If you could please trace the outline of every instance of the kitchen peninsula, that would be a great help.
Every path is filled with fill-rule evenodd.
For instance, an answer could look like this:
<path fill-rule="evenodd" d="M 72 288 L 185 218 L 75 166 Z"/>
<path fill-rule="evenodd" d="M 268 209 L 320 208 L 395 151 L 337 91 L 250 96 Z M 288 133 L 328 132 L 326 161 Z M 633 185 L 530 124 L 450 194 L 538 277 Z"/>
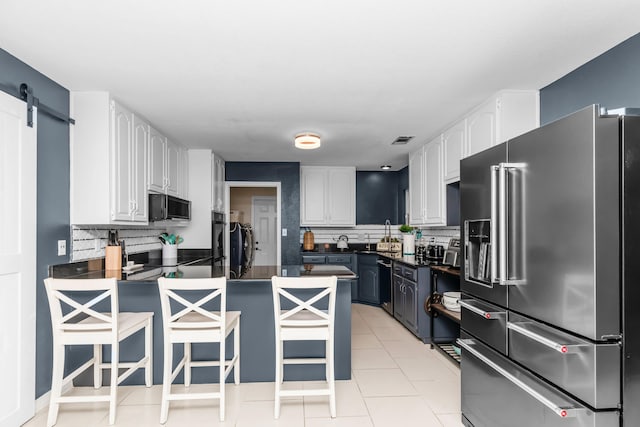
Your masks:
<path fill-rule="evenodd" d="M 158 277 L 201 278 L 226 276 L 227 280 L 227 310 L 241 311 L 240 358 L 241 382 L 274 382 L 275 370 L 275 339 L 271 279 L 274 275 L 291 277 L 336 275 L 338 279 L 335 314 L 335 379 L 351 379 L 351 280 L 357 276 L 346 267 L 334 265 L 317 265 L 255 266 L 245 271 L 212 265 L 205 261 L 170 267 L 146 266 L 141 270 L 129 274 L 100 270 L 90 270 L 87 262 L 52 266 L 50 276 L 60 278 L 97 278 L 119 276 L 119 311 L 153 311 L 153 383 L 162 384 L 163 348 L 162 316 L 157 281 Z M 294 365 L 285 367 L 285 380 L 303 380 L 324 379 L 324 365 Z M 324 342 L 300 341 L 285 344 L 285 353 L 303 357 L 319 357 L 324 355 Z M 143 335 L 130 337 L 133 342 L 121 347 L 121 361 L 134 360 L 143 350 Z M 193 383 L 217 382 L 218 373 L 217 369 L 199 369 L 194 372 Z M 195 345 L 192 351 L 194 361 L 217 350 L 215 344 Z M 67 353 L 68 366 L 81 364 L 89 358 L 89 351 L 77 351 Z M 143 371 L 137 371 L 124 383 L 131 384 L 144 384 Z M 77 384 L 87 385 L 92 384 L 91 374 L 90 369 L 79 378 Z M 227 357 L 231 358 L 233 341 L 231 336 L 227 343 Z M 175 348 L 175 360 L 181 357 L 182 348 Z"/>

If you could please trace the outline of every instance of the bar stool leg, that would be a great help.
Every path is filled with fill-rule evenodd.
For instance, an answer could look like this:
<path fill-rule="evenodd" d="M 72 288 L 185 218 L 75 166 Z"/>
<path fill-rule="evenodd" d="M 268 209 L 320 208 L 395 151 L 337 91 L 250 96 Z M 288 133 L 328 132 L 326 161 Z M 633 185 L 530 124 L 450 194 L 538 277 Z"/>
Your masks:
<path fill-rule="evenodd" d="M 153 347 L 152 324 L 152 318 L 149 318 L 147 324 L 145 328 L 145 357 L 148 357 L 147 362 L 145 365 L 145 383 L 146 387 L 151 387 L 153 384 Z"/>
<path fill-rule="evenodd" d="M 109 424 L 112 425 L 115 423 L 117 396 L 118 377 L 119 375 L 118 365 L 119 363 L 119 343 L 117 342 L 111 345 L 111 368 L 110 391 L 109 416 Z"/>
<path fill-rule="evenodd" d="M 281 405 L 280 397 L 281 385 L 283 376 L 282 373 L 283 369 L 282 360 L 282 342 L 279 338 L 279 336 L 276 337 L 275 356 L 275 362 L 276 366 L 275 377 L 275 395 L 274 418 L 278 420 L 280 413 L 280 403 Z M 278 333 L 276 330 L 276 336 Z"/>
<path fill-rule="evenodd" d="M 53 357 L 52 382 L 50 402 L 48 415 L 47 426 L 50 427 L 54 426 L 56 423 L 59 409 L 59 405 L 58 401 L 61 396 L 63 375 L 64 375 L 65 351 L 65 345 L 58 345 L 54 344 L 53 353 Z"/>
<path fill-rule="evenodd" d="M 224 421 L 225 415 L 225 390 L 226 378 L 225 374 L 226 368 L 226 363 L 225 338 L 223 333 L 220 340 L 219 353 L 220 351 L 219 360 L 220 361 L 219 368 L 220 399 L 219 404 L 220 408 L 219 413 L 219 418 L 221 422 Z"/>
<path fill-rule="evenodd" d="M 173 346 L 165 335 L 164 344 L 164 359 L 163 386 L 161 408 L 160 424 L 165 424 L 168 416 L 169 402 L 169 396 L 171 388 L 172 376 Z"/>
<path fill-rule="evenodd" d="M 334 343 L 332 339 L 327 341 L 327 352 L 326 356 L 329 373 L 329 377 L 328 378 L 330 394 L 329 396 L 330 402 L 330 413 L 332 418 L 336 418 L 336 409 L 335 388 L 335 384 L 334 347 Z"/>
<path fill-rule="evenodd" d="M 184 371 L 184 383 L 185 387 L 189 387 L 191 384 L 191 343 L 185 342 L 184 345 L 184 356 L 185 360 Z"/>
<path fill-rule="evenodd" d="M 240 349 L 240 324 L 238 319 L 238 323 L 237 323 L 233 333 L 234 335 L 234 358 L 236 358 L 234 369 L 234 382 L 236 385 L 240 384 L 240 359 L 239 355 Z"/>
<path fill-rule="evenodd" d="M 102 364 L 103 360 L 102 353 L 102 344 L 95 344 L 94 347 L 94 388 L 97 389 L 102 386 Z"/>

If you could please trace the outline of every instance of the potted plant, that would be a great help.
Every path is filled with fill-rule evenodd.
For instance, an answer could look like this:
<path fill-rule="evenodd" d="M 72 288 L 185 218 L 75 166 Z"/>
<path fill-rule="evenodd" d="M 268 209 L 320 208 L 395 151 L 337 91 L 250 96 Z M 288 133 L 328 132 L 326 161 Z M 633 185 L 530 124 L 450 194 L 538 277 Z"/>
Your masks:
<path fill-rule="evenodd" d="M 403 246 L 402 252 L 403 256 L 408 256 L 415 255 L 415 237 L 413 233 L 414 229 L 413 227 L 407 224 L 402 224 L 399 228 L 399 232 L 403 233 Z"/>

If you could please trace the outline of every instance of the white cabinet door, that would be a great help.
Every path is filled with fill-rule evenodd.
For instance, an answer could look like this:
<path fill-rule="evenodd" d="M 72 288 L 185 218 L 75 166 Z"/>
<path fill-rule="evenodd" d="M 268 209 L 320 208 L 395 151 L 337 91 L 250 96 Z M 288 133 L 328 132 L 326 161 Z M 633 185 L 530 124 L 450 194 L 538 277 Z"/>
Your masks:
<path fill-rule="evenodd" d="M 185 199 L 189 199 L 189 187 L 188 166 L 189 168 L 188 150 L 183 147 L 179 147 L 179 152 L 178 175 L 179 177 L 178 182 L 178 197 Z"/>
<path fill-rule="evenodd" d="M 463 120 L 445 131 L 442 136 L 444 150 L 443 171 L 445 182 L 454 182 L 459 180 L 460 174 L 460 161 L 463 157 L 466 146 L 466 120 Z"/>
<path fill-rule="evenodd" d="M 167 139 L 166 163 L 165 176 L 165 185 L 166 193 L 177 197 L 178 195 L 179 160 L 180 158 L 179 147 Z"/>
<path fill-rule="evenodd" d="M 327 225 L 355 226 L 355 168 L 340 168 L 328 168 L 327 173 L 326 197 L 328 210 L 327 215 Z"/>
<path fill-rule="evenodd" d="M 165 184 L 164 179 L 165 173 L 166 139 L 162 134 L 152 127 L 150 127 L 149 146 L 148 175 L 148 189 L 160 193 L 164 193 L 165 189 Z"/>
<path fill-rule="evenodd" d="M 483 104 L 471 115 L 467 118 L 467 156 L 473 155 L 494 145 L 496 140 L 496 111 L 495 98 Z"/>
<path fill-rule="evenodd" d="M 326 215 L 327 205 L 325 197 L 326 189 L 326 169 L 315 167 L 301 167 L 301 202 L 300 206 L 301 214 L 301 225 L 305 226 L 318 225 L 326 225 Z"/>
<path fill-rule="evenodd" d="M 148 215 L 147 180 L 147 155 L 149 136 L 149 125 L 137 116 L 133 114 L 133 133 L 131 158 L 132 174 L 132 186 L 133 214 L 132 220 L 136 221 L 148 221 Z"/>
<path fill-rule="evenodd" d="M 424 180 L 424 193 L 425 215 L 424 222 L 428 225 L 446 225 L 445 210 L 444 187 L 442 169 L 442 161 L 443 157 L 442 152 L 442 139 L 439 137 L 424 146 L 424 163 L 425 167 Z"/>
<path fill-rule="evenodd" d="M 127 221 L 131 220 L 134 201 L 131 196 L 132 194 L 132 169 L 130 166 L 130 161 L 132 149 L 132 113 L 120 105 L 112 101 L 112 159 L 113 163 L 112 168 L 113 175 L 112 180 L 111 194 L 112 204 L 111 219 Z"/>
<path fill-rule="evenodd" d="M 424 207 L 423 203 L 424 193 L 424 150 L 422 146 L 420 149 L 410 154 L 409 159 L 409 197 L 410 201 L 409 216 L 409 221 L 411 225 L 422 225 L 424 222 Z"/>
<path fill-rule="evenodd" d="M 224 192 L 225 172 L 225 161 L 221 157 L 214 153 L 212 153 L 212 176 L 213 180 L 212 187 L 212 210 L 219 212 L 225 212 L 225 196 Z"/>

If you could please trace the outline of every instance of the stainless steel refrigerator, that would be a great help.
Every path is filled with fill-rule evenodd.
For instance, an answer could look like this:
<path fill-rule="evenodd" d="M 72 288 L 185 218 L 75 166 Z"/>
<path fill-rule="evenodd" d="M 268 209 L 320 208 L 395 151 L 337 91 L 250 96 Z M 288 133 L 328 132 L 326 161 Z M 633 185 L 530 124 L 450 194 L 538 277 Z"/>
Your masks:
<path fill-rule="evenodd" d="M 475 427 L 522 426 L 640 426 L 640 164 L 640 117 L 600 113 L 598 106 L 592 106 L 463 160 L 460 185 L 463 255 L 461 270 L 461 388 L 462 422 Z"/>

